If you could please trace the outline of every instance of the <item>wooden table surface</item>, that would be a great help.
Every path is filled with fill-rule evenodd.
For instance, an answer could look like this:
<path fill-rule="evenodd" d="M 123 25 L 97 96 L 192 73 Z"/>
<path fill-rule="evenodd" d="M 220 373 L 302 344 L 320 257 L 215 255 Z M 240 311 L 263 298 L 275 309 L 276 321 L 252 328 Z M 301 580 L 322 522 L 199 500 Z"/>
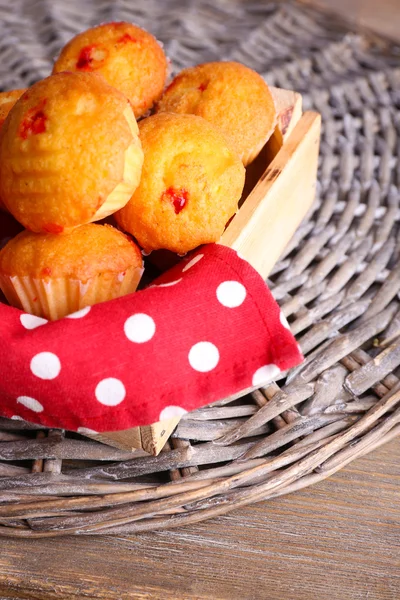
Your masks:
<path fill-rule="evenodd" d="M 292 600 L 400 600 L 400 438 L 373 453 L 351 464 L 341 472 L 316 486 L 288 496 L 250 506 L 226 516 L 182 529 L 134 536 L 70 538 L 27 541 L 0 538 L 0 600 L 12 598 L 35 599 L 62 599 L 88 598 L 109 600 L 139 598 L 167 599 Z"/>

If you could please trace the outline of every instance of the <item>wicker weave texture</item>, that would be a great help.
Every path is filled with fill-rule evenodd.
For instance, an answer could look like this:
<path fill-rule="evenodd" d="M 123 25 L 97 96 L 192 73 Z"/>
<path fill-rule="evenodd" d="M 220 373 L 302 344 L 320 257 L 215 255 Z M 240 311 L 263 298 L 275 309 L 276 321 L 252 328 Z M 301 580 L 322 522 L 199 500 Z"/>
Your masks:
<path fill-rule="evenodd" d="M 4 89 L 24 86 L 50 73 L 51 59 L 73 34 L 96 23 L 113 20 L 130 20 L 149 29 L 163 42 L 176 70 L 205 60 L 226 59 L 238 60 L 262 72 L 270 84 L 302 92 L 305 106 L 322 112 L 323 126 L 317 200 L 268 281 L 306 357 L 305 363 L 273 384 L 233 402 L 223 401 L 185 416 L 159 458 L 127 453 L 60 431 L 44 431 L 23 422 L 0 420 L 0 535 L 34 537 L 76 534 L 121 534 L 175 527 L 222 514 L 245 504 L 286 494 L 324 479 L 354 459 L 400 434 L 400 241 L 399 237 L 400 163 L 400 50 L 366 35 L 351 33 L 342 25 L 290 4 L 276 5 L 263 2 L 151 0 L 89 1 L 40 0 L 1 1 L 0 83 Z"/>

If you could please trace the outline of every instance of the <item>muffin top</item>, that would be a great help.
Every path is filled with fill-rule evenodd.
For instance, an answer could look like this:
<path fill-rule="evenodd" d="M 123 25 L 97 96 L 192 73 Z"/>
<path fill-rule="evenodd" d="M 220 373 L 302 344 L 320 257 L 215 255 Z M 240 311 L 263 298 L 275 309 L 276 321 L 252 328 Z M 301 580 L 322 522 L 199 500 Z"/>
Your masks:
<path fill-rule="evenodd" d="M 110 86 L 99 76 L 89 73 L 61 73 L 49 77 L 35 84 L 24 93 L 11 110 L 2 128 L 0 139 L 0 196 L 8 209 L 27 229 L 38 232 L 60 233 L 65 230 L 106 216 L 127 202 L 139 182 L 143 157 L 133 112 L 126 97 L 120 92 Z M 119 205 L 108 208 L 109 198 L 113 192 L 117 192 Z"/>
<path fill-rule="evenodd" d="M 178 74 L 166 90 L 158 104 L 157 112 L 191 113 L 202 117 L 219 128 L 230 145 L 247 165 L 246 156 L 268 139 L 274 129 L 276 121 L 276 111 L 274 101 L 268 86 L 260 75 L 242 64 L 234 62 L 210 62 L 187 69 Z"/>
<path fill-rule="evenodd" d="M 166 81 L 168 66 L 166 57 L 161 46 L 151 34 L 136 26 L 125 22 L 117 22 L 100 25 L 77 35 L 64 47 L 54 66 L 53 72 L 70 71 L 95 72 L 102 75 L 108 83 L 123 92 L 131 102 L 136 118 L 144 115 L 161 95 Z"/>
<path fill-rule="evenodd" d="M 164 248 L 179 253 L 185 253 L 201 244 L 215 242 L 220 238 L 228 221 L 237 210 L 239 200 L 244 186 L 245 170 L 237 154 L 231 150 L 218 130 L 202 118 L 194 115 L 182 115 L 161 113 L 143 120 L 138 124 L 145 158 L 140 184 L 128 204 L 114 216 L 121 227 L 132 234 L 146 251 Z"/>
<path fill-rule="evenodd" d="M 61 235 L 43 234 L 36 234 L 26 231 L 21 233 L 11 240 L 7 244 L 0 252 L 0 274 L 11 276 L 28 276 L 41 279 L 58 278 L 72 278 L 85 282 L 92 277 L 104 273 L 121 273 L 132 267 L 142 268 L 142 255 L 136 244 L 125 235 L 110 225 L 88 224 Z"/>
<path fill-rule="evenodd" d="M 2 126 L 11 109 L 20 97 L 27 89 L 19 89 L 17 90 L 13 90 L 0 93 L 0 130 Z M 5 206 L 2 202 L 0 197 L 0 209 L 6 210 Z"/>

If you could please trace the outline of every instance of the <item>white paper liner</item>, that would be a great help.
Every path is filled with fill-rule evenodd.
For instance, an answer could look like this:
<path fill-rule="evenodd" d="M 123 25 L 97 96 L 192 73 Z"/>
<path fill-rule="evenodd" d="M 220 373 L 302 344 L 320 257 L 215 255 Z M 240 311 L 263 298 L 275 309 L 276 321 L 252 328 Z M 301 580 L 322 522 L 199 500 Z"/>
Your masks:
<path fill-rule="evenodd" d="M 125 271 L 118 273 L 102 273 L 83 282 L 76 279 L 61 278 L 45 279 L 34 278 L 27 276 L 18 277 L 0 275 L 0 287 L 9 303 L 27 313 L 53 320 L 57 320 L 88 306 L 126 295 L 135 291 L 143 274 L 143 268 L 131 267 Z"/>
<path fill-rule="evenodd" d="M 131 108 L 127 107 L 123 113 L 131 130 L 134 139 L 125 152 L 125 159 L 123 176 L 122 180 L 109 195 L 106 200 L 91 219 L 92 222 L 103 219 L 124 207 L 128 202 L 139 184 L 140 180 L 143 161 L 143 154 L 138 134 L 138 126 Z"/>

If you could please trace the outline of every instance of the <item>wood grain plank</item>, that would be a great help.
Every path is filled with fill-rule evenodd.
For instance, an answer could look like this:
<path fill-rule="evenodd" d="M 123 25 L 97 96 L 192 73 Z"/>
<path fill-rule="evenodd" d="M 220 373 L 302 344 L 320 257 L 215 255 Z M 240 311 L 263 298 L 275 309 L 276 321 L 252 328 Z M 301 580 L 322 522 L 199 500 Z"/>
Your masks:
<path fill-rule="evenodd" d="M 46 599 L 65 598 L 90 598 L 102 600 L 141 598 L 164 599 L 263 600 L 397 600 L 400 596 L 400 439 L 374 453 L 351 464 L 345 469 L 322 483 L 292 495 L 251 506 L 221 518 L 181 529 L 134 536 L 71 538 L 43 540 L 2 540 L 0 556 L 0 598 Z"/>
<path fill-rule="evenodd" d="M 306 112 L 294 128 L 282 148 L 272 161 L 222 236 L 220 243 L 235 249 L 265 278 L 269 275 L 315 198 L 315 192 L 321 121 L 320 115 L 313 112 Z"/>

